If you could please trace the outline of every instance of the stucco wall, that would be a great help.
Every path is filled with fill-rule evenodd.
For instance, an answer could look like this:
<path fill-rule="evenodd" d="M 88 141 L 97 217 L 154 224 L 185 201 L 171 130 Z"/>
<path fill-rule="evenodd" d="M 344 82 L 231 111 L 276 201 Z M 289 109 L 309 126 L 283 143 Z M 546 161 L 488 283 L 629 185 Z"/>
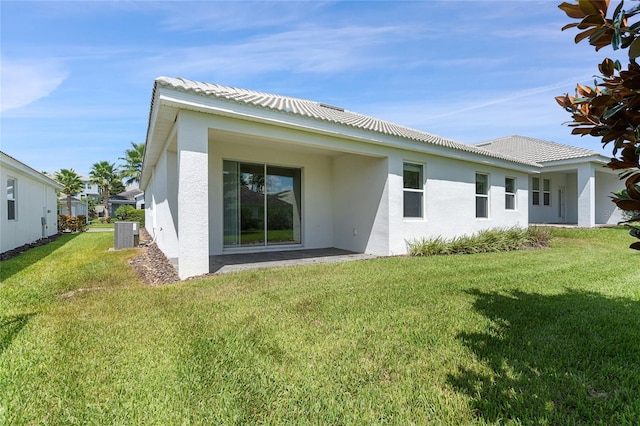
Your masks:
<path fill-rule="evenodd" d="M 480 230 L 499 227 L 528 226 L 527 191 L 527 179 L 525 174 L 499 168 L 435 156 L 430 156 L 418 153 L 396 152 L 390 158 L 390 175 L 389 179 L 390 195 L 390 235 L 394 236 L 390 242 L 390 254 L 406 254 L 406 241 L 422 238 L 442 237 L 448 239 L 459 236 L 472 234 Z M 403 219 L 403 196 L 402 165 L 404 161 L 424 164 L 425 178 L 425 215 L 423 219 Z M 489 174 L 490 181 L 489 196 L 489 218 L 475 218 L 475 173 Z M 515 178 L 517 187 L 515 210 L 506 210 L 504 185 L 505 177 Z"/>
<path fill-rule="evenodd" d="M 389 251 L 389 210 L 387 181 L 388 175 L 388 159 L 349 154 L 345 154 L 335 158 L 333 164 L 334 171 L 332 185 L 333 203 L 334 207 L 333 216 L 333 243 L 335 247 L 357 252 L 363 252 L 371 254 L 386 255 Z"/>
<path fill-rule="evenodd" d="M 532 192 L 529 193 L 529 218 L 531 223 L 577 223 L 577 212 L 576 208 L 577 204 L 576 179 L 576 174 L 568 174 L 557 172 L 553 173 L 543 173 L 531 177 L 529 183 L 531 189 L 531 178 L 539 178 L 540 182 L 540 205 L 532 205 Z M 547 206 L 543 205 L 543 179 L 550 179 L 551 183 L 550 200 L 550 205 Z M 559 195 L 558 190 L 564 190 L 564 208 L 563 217 L 560 216 Z"/>
<path fill-rule="evenodd" d="M 164 151 L 154 169 L 152 179 L 145 192 L 152 197 L 152 202 L 146 206 L 148 216 L 145 219 L 147 229 L 156 239 L 158 246 L 165 254 L 169 258 L 178 258 L 177 210 L 176 212 L 177 199 L 177 185 L 176 181 L 177 167 L 177 157 L 175 151 Z"/>
<path fill-rule="evenodd" d="M 624 182 L 619 179 L 617 175 L 610 173 L 596 171 L 595 175 L 596 179 L 596 209 L 595 216 L 596 224 L 615 224 L 623 219 L 621 210 L 617 208 L 610 198 L 613 193 L 624 189 Z"/>
<path fill-rule="evenodd" d="M 0 252 L 4 252 L 48 236 L 54 235 L 58 232 L 57 225 L 57 199 L 55 187 L 33 178 L 30 174 L 3 162 L 0 166 L 0 229 L 1 241 Z M 16 220 L 8 220 L 7 203 L 7 177 L 16 178 Z M 47 224 L 43 227 L 41 220 L 42 216 L 46 218 Z"/>
<path fill-rule="evenodd" d="M 262 142 L 262 146 L 250 140 L 232 140 L 220 134 L 211 134 L 209 140 L 209 196 L 212 201 L 209 214 L 210 254 L 219 254 L 223 253 L 223 185 L 222 178 L 223 160 L 259 163 L 302 169 L 302 240 L 305 248 L 318 248 L 331 247 L 333 243 L 333 225 L 332 166 L 331 153 L 305 152 L 305 150 L 287 150 L 286 147 Z M 280 250 L 288 248 L 285 246 L 278 246 Z"/>

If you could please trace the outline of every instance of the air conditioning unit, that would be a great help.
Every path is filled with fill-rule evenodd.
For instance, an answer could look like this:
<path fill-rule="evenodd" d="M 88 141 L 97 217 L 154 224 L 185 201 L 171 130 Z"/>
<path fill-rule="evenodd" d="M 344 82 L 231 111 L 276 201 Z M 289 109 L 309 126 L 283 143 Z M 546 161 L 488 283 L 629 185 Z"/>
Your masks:
<path fill-rule="evenodd" d="M 138 247 L 139 243 L 139 234 L 140 226 L 139 222 L 115 222 L 114 231 L 114 250 L 124 249 Z"/>

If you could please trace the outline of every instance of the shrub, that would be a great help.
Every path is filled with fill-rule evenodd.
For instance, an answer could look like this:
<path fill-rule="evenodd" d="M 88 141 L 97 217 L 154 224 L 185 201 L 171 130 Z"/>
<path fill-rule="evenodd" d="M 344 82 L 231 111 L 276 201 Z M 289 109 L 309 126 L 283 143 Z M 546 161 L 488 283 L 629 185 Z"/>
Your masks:
<path fill-rule="evenodd" d="M 58 215 L 57 221 L 58 223 L 58 231 L 61 232 L 65 231 L 76 232 L 83 232 L 86 228 L 86 216 L 80 214 L 77 218 L 75 217 L 64 215 Z"/>
<path fill-rule="evenodd" d="M 141 227 L 145 227 L 145 211 L 141 209 L 136 209 L 130 205 L 124 205 L 115 210 L 115 217 L 119 220 L 132 221 L 139 222 Z"/>
<path fill-rule="evenodd" d="M 129 214 L 127 220 L 132 221 L 139 222 L 141 227 L 145 227 L 145 210 L 141 209 L 133 209 Z"/>
<path fill-rule="evenodd" d="M 526 248 L 539 248 L 548 246 L 550 235 L 546 229 L 537 227 L 523 228 L 514 227 L 504 229 L 500 228 L 484 230 L 470 236 L 462 236 L 454 238 L 448 241 L 439 236 L 431 239 L 424 238 L 407 241 L 408 251 L 411 256 L 425 256 L 455 254 L 468 254 L 514 250 Z"/>
<path fill-rule="evenodd" d="M 86 228 L 87 223 L 87 219 L 85 215 L 78 215 L 76 219 L 76 228 L 78 232 L 83 232 Z"/>
<path fill-rule="evenodd" d="M 115 217 L 119 220 L 128 220 L 129 212 L 132 210 L 136 210 L 130 205 L 123 205 L 119 207 L 118 207 L 115 212 Z"/>

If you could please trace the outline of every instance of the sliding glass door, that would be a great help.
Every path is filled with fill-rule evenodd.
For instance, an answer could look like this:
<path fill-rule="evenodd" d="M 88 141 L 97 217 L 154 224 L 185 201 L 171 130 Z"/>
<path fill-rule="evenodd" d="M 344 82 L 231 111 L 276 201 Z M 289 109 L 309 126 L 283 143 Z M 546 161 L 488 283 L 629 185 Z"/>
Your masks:
<path fill-rule="evenodd" d="M 301 169 L 291 168 L 252 163 L 247 163 L 225 160 L 223 166 L 224 202 L 224 247 L 252 247 L 294 244 L 301 244 Z"/>

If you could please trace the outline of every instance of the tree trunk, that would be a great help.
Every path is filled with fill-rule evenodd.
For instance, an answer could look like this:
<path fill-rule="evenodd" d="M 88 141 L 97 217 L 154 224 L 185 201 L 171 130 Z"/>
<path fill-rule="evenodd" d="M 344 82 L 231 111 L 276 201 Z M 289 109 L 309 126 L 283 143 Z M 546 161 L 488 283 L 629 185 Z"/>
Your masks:
<path fill-rule="evenodd" d="M 67 204 L 68 216 L 72 216 L 72 199 L 71 194 L 67 194 Z"/>
<path fill-rule="evenodd" d="M 109 192 L 109 188 L 110 187 L 107 186 L 103 187 L 103 205 L 105 209 L 105 218 L 108 219 L 110 218 L 109 205 L 108 206 Z"/>

